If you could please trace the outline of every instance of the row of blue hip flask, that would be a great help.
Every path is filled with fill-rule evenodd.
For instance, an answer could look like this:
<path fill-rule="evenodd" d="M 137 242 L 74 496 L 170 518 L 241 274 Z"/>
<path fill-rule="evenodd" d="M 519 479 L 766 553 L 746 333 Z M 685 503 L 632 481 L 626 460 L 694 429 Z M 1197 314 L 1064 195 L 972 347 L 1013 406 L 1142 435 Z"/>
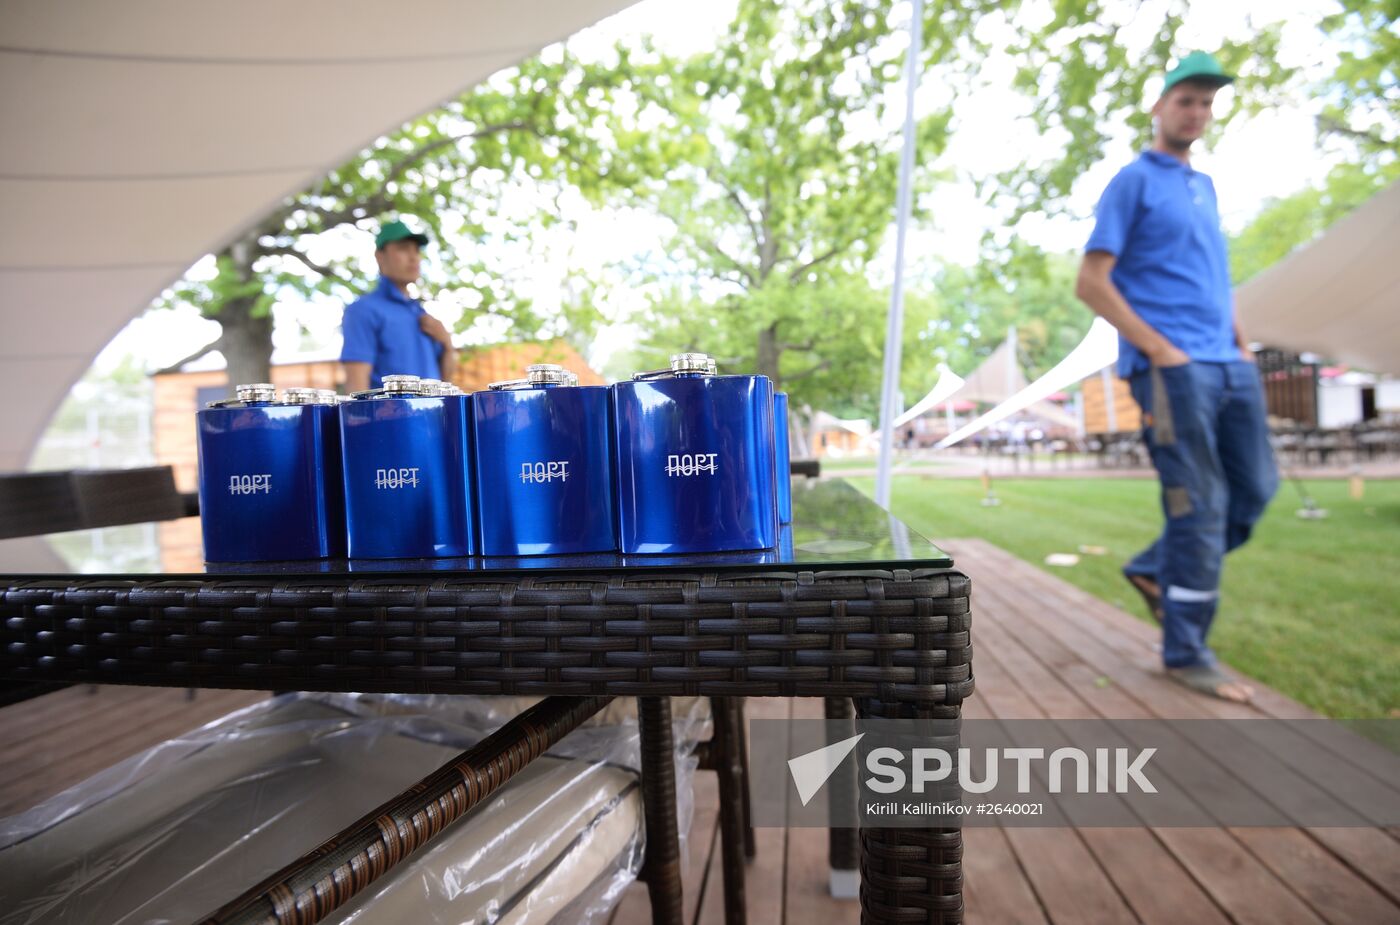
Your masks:
<path fill-rule="evenodd" d="M 468 395 L 446 383 L 409 376 L 385 376 L 382 387 L 343 398 L 323 389 L 285 389 L 280 400 L 271 384 L 237 386 L 235 399 L 213 403 L 198 412 L 199 488 L 205 557 L 210 562 L 253 562 L 335 558 L 370 559 L 589 554 L 671 555 L 771 549 L 778 544 L 779 524 L 791 522 L 787 401 L 763 375 L 717 375 L 714 361 L 703 353 L 673 355 L 670 367 L 607 386 L 579 386 L 575 376 L 552 364 L 530 366 L 525 376 Z"/>

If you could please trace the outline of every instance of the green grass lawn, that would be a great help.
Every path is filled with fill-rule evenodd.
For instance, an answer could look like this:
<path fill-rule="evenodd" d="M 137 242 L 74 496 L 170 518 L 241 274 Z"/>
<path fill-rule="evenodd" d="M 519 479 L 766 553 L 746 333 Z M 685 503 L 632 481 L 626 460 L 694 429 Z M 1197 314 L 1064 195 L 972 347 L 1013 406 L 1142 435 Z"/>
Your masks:
<path fill-rule="evenodd" d="M 1212 646 L 1225 662 L 1328 716 L 1340 718 L 1400 717 L 1400 482 L 1368 481 L 1363 501 L 1352 501 L 1345 481 L 1306 482 L 1306 488 L 1331 515 L 1323 521 L 1305 521 L 1295 517 L 1301 498 L 1292 484 L 1285 482 L 1250 542 L 1227 558 L 1221 606 L 1211 637 Z M 928 539 L 972 537 L 986 540 L 1147 621 L 1142 601 L 1120 575 L 1120 565 L 1158 534 L 1162 522 L 1156 482 L 1141 479 L 997 480 L 994 486 L 1003 506 L 985 509 L 979 503 L 983 493 L 979 481 L 903 475 L 893 482 L 892 509 Z M 1082 555 L 1077 566 L 1059 569 L 1042 564 L 1049 552 L 1077 553 L 1080 544 L 1107 547 L 1106 556 Z M 873 494 L 872 478 L 851 479 L 862 492 Z"/>

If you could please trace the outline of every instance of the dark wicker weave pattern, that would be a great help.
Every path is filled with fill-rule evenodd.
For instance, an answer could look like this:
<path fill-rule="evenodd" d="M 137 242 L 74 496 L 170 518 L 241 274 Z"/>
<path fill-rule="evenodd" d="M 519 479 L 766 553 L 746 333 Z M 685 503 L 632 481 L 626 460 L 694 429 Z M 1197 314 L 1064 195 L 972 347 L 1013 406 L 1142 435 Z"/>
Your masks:
<path fill-rule="evenodd" d="M 956 704 L 971 693 L 968 580 L 957 571 L 932 570 L 640 575 L 635 573 L 573 578 L 519 577 L 360 578 L 350 575 L 283 579 L 1 580 L 4 647 L 0 672 L 11 678 L 210 687 L 498 694 L 786 696 L 844 696 L 915 705 Z"/>
<path fill-rule="evenodd" d="M 963 921 L 962 878 L 961 868 L 962 834 L 960 829 L 861 829 L 861 898 L 863 922 L 896 923 L 959 923 Z"/>
<path fill-rule="evenodd" d="M 962 829 L 861 828 L 860 833 L 862 923 L 911 923 L 949 925 L 963 922 L 962 875 Z M 860 717 L 957 721 L 960 717 L 959 706 L 916 706 L 911 704 L 861 700 L 856 703 Z M 930 741 L 947 733 L 941 726 L 930 730 Z"/>

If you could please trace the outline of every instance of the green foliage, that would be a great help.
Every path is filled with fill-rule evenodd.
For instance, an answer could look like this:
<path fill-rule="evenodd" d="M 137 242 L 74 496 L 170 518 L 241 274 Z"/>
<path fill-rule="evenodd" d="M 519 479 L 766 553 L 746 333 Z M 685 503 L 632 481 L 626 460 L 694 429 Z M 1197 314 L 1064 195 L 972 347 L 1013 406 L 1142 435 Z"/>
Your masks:
<path fill-rule="evenodd" d="M 1375 168 L 1354 164 L 1343 164 L 1332 170 L 1321 188 L 1308 188 L 1268 203 L 1240 233 L 1232 237 L 1229 243 L 1232 280 L 1237 286 L 1286 257 L 1297 247 L 1307 244 L 1335 221 L 1343 217 L 1400 176 L 1400 162 L 1392 161 L 1384 167 Z"/>
<path fill-rule="evenodd" d="M 684 349 L 698 349 L 716 356 L 723 372 L 746 372 L 757 368 L 757 353 L 765 330 L 776 326 L 783 334 L 775 379 L 789 394 L 794 408 L 806 405 L 844 416 L 871 416 L 878 408 L 885 325 L 890 293 L 873 288 L 863 276 L 823 274 L 820 281 L 796 287 L 775 278 L 758 290 L 727 294 L 710 303 L 677 291 L 654 301 L 642 323 L 649 333 L 642 348 L 620 362 L 630 364 L 619 372 L 664 366 L 668 354 Z M 952 340 L 939 327 L 937 301 L 922 294 L 909 294 L 905 301 L 906 318 L 904 344 L 905 382 L 932 382 L 939 353 L 936 346 Z"/>
<path fill-rule="evenodd" d="M 1232 279 L 1238 286 L 1322 233 L 1326 228 L 1400 177 L 1400 30 L 1396 26 L 1400 5 L 1396 0 L 1340 0 L 1340 11 L 1322 20 L 1321 30 L 1345 44 L 1335 74 L 1313 91 L 1326 102 L 1318 119 L 1319 133 L 1348 150 L 1349 159 L 1332 170 L 1320 188 L 1309 187 L 1269 203 L 1230 243 Z"/>
<path fill-rule="evenodd" d="M 1400 3 L 1395 0 L 1339 0 L 1340 10 L 1322 21 L 1322 30 L 1345 44 L 1335 74 L 1314 92 L 1328 102 L 1319 117 L 1319 128 L 1323 133 L 1352 142 L 1364 161 L 1394 165 L 1400 145 L 1400 27 Z"/>
<path fill-rule="evenodd" d="M 953 370 L 968 373 L 1006 338 L 1009 328 L 1016 327 L 1021 364 L 1032 381 L 1049 370 L 1077 346 L 1087 332 L 1094 317 L 1074 295 L 1079 256 L 1072 254 L 1046 255 L 1036 251 L 1016 251 L 1016 258 L 1022 271 L 1010 282 L 985 269 L 970 270 L 954 266 L 946 268 L 937 278 L 938 328 L 953 337 L 939 346 Z"/>
<path fill-rule="evenodd" d="M 409 215 L 425 224 L 434 242 L 443 242 L 449 233 L 499 246 L 528 241 L 532 229 L 548 227 L 562 219 L 554 199 L 567 189 L 595 199 L 616 187 L 634 182 L 644 165 L 622 158 L 615 142 L 594 126 L 599 113 L 611 107 L 615 73 L 610 69 L 582 65 L 561 51 L 529 60 L 375 142 L 306 191 L 292 197 L 218 255 L 212 280 L 186 279 L 164 295 L 161 305 L 188 303 L 225 325 L 224 344 L 242 328 L 254 327 L 253 338 L 266 340 L 271 325 L 252 325 L 254 319 L 267 319 L 273 304 L 281 298 L 322 294 L 349 302 L 372 286 L 375 274 L 356 259 L 343 258 L 323 263 L 310 256 L 318 237 L 352 226 L 366 231 L 364 257 L 370 256 L 370 233 L 384 216 Z M 447 294 L 466 308 L 462 329 L 491 314 L 509 318 L 509 336 L 520 339 L 568 332 L 585 341 L 598 321 L 586 281 L 568 288 L 580 295 L 555 318 L 547 318 L 515 292 L 516 276 L 502 263 L 503 246 L 457 251 L 439 244 L 430 247 L 424 282 L 427 291 Z M 537 192 L 541 209 L 522 216 L 506 216 L 503 204 L 506 191 L 524 188 Z"/>
<path fill-rule="evenodd" d="M 213 280 L 183 282 L 166 300 L 190 302 L 269 354 L 271 306 L 280 298 L 321 294 L 348 301 L 372 283 L 360 260 L 314 261 L 318 239 L 352 226 L 368 232 L 382 215 L 417 215 L 440 242 L 450 232 L 482 246 L 431 250 L 424 287 L 465 307 L 461 329 L 496 316 L 510 339 L 566 335 L 583 349 L 601 321 L 606 292 L 597 268 L 574 268 L 560 311 L 547 314 L 518 293 L 529 262 L 517 259 L 536 231 L 565 221 L 564 199 L 662 216 L 673 233 L 625 269 L 656 296 L 637 324 L 644 332 L 634 352 L 615 362 L 653 368 L 675 349 L 709 349 L 730 369 L 757 369 L 793 393 L 793 403 L 873 414 L 888 295 L 870 281 L 892 220 L 900 138 L 886 102 L 899 102 L 905 42 L 895 0 L 741 0 L 735 19 L 713 50 L 680 59 L 660 53 L 647 38 L 620 43 L 603 62 L 584 63 L 557 48 L 523 63 L 364 149 L 219 254 Z M 1027 128 L 1063 143 L 1048 161 L 1027 161 L 1009 172 L 963 176 L 1008 216 L 1008 227 L 984 241 L 984 262 L 974 272 L 934 265 L 908 285 L 903 383 L 910 393 L 931 381 L 938 360 L 966 371 L 1016 323 L 1029 373 L 1039 374 L 1077 343 L 1091 317 L 1072 300 L 1072 261 L 1041 253 L 1014 237 L 1015 222 L 1026 213 L 1063 211 L 1073 184 L 1127 128 L 1141 145 L 1151 136 L 1147 94 L 1174 58 L 1189 50 L 1178 39 L 1188 0 L 1166 0 L 1152 30 L 1133 26 L 1142 6 L 1105 0 L 933 0 L 926 4 L 921 59 L 924 85 L 951 88 L 947 101 L 977 91 L 988 56 L 1005 50 L 1015 62 L 1014 86 L 1026 97 Z M 1321 28 L 1347 46 L 1335 79 L 1314 90 L 1328 101 L 1320 128 L 1355 145 L 1360 166 L 1340 168 L 1324 189 L 1281 202 L 1236 241 L 1235 277 L 1244 279 L 1310 237 L 1395 172 L 1396 0 L 1342 0 Z M 1276 61 L 1281 26 L 1274 23 L 1216 51 L 1227 69 L 1239 74 L 1234 105 L 1217 123 L 1278 103 L 1294 75 Z M 920 121 L 914 221 L 927 219 L 918 196 L 940 179 L 938 161 L 957 125 L 950 101 Z M 537 206 L 520 207 L 519 190 L 529 190 Z"/>
<path fill-rule="evenodd" d="M 1104 156 L 1106 145 L 1121 126 L 1130 128 L 1138 149 L 1152 142 L 1151 95 L 1174 60 L 1195 49 L 1181 45 L 1177 37 L 1189 6 L 1188 0 L 1171 0 L 1145 47 L 1132 47 L 1123 40 L 1142 7 L 1135 3 L 1110 3 L 1099 0 L 1064 0 L 1056 3 L 1053 17 L 1040 29 L 1024 30 L 1008 50 L 1017 60 L 1016 88 L 1029 97 L 1031 118 L 1038 133 L 1064 141 L 1058 155 L 1046 162 L 1028 162 L 998 176 L 991 188 L 994 198 L 1012 205 L 1013 221 L 1030 212 L 1061 212 L 1075 181 Z M 1240 77 L 1233 87 L 1236 105 L 1228 112 L 1218 112 L 1213 131 L 1219 133 L 1237 116 L 1283 103 L 1283 90 L 1296 71 L 1278 63 L 1277 54 L 1283 23 L 1277 22 L 1256 30 L 1247 41 L 1228 42 L 1213 51 L 1225 70 Z M 1031 4 L 1015 2 L 1004 7 L 1009 20 Z"/>
<path fill-rule="evenodd" d="M 894 216 L 898 139 L 881 124 L 886 90 L 900 77 L 899 52 L 890 42 L 890 5 L 886 0 L 791 0 L 742 0 L 735 20 L 714 50 L 679 61 L 660 55 L 623 82 L 641 100 L 636 113 L 613 130 L 640 158 L 662 169 L 625 193 L 628 204 L 664 215 L 675 231 L 663 257 L 638 268 L 644 277 L 660 283 L 666 293 L 654 300 L 643 325 L 649 330 L 640 352 L 654 365 L 670 351 L 689 348 L 713 351 L 730 368 L 757 369 L 791 392 L 794 404 L 863 406 L 878 383 L 888 298 L 863 278 Z M 931 158 L 946 146 L 949 112 L 928 115 L 918 127 L 921 150 Z M 911 316 L 925 307 L 911 298 Z"/>
<path fill-rule="evenodd" d="M 676 231 L 664 259 L 650 262 L 644 274 L 665 284 L 647 319 L 641 351 L 654 367 L 670 350 L 710 349 L 736 365 L 769 374 L 793 393 L 794 403 L 874 413 L 887 298 L 864 283 L 893 218 L 899 140 L 883 119 L 885 99 L 900 86 L 902 45 L 890 0 L 829 4 L 805 0 L 743 0 L 734 23 L 715 51 L 677 62 L 659 56 L 636 88 L 645 101 L 635 118 L 654 124 L 638 144 L 663 171 L 655 180 L 628 189 L 629 202 L 668 217 Z M 1144 142 L 1152 130 L 1143 98 L 1174 57 L 1190 50 L 1175 43 L 1187 3 L 1174 0 L 1145 48 L 1130 47 L 1121 36 L 1138 10 L 1136 5 L 1066 0 L 1036 29 L 1021 26 L 1032 5 L 1018 2 L 933 2 L 925 8 L 923 79 L 973 88 L 980 63 L 1000 48 L 979 27 L 985 23 L 1007 25 L 1016 37 L 1007 49 L 1018 63 L 1014 86 L 1028 97 L 1031 125 L 1067 142 L 1058 158 L 985 178 L 991 199 L 1008 204 L 1011 223 L 1029 211 L 1060 211 L 1076 179 L 1099 159 L 1118 126 L 1128 125 Z M 1037 376 L 1073 348 L 1092 320 L 1072 296 L 1074 263 L 999 235 L 977 272 L 943 269 L 921 283 L 933 291 L 910 299 L 902 381 L 911 393 L 932 380 L 936 360 L 968 370 L 1017 324 L 1029 373 Z M 1236 107 L 1221 120 L 1270 104 L 1293 73 L 1277 64 L 1278 24 L 1218 51 L 1223 64 L 1241 74 Z M 919 164 L 935 165 L 954 127 L 950 106 L 925 116 L 919 127 Z M 927 190 L 937 177 L 927 165 L 916 171 L 916 190 Z"/>

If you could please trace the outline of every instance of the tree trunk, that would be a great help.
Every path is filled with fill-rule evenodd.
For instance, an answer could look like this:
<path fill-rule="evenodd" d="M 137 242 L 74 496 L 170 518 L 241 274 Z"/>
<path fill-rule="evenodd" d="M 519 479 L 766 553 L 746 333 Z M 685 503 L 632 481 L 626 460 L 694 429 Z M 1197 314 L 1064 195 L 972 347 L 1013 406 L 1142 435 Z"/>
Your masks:
<path fill-rule="evenodd" d="M 257 318 L 251 315 L 256 300 L 250 296 L 226 301 L 216 317 L 224 330 L 217 346 L 226 360 L 230 395 L 235 384 L 270 382 L 270 357 L 272 350 L 273 320 L 270 313 Z"/>
<path fill-rule="evenodd" d="M 232 397 L 234 385 L 270 382 L 273 321 L 271 311 L 255 316 L 259 293 L 228 298 L 219 308 L 216 317 L 223 329 L 216 347 L 226 360 L 228 395 Z M 243 284 L 256 278 L 253 267 L 258 255 L 257 231 L 248 236 L 231 244 L 219 257 L 231 261 L 236 279 Z"/>
<path fill-rule="evenodd" d="M 777 335 L 777 323 L 759 331 L 757 350 L 757 359 L 758 373 L 769 377 L 773 382 L 775 391 L 780 389 L 779 365 L 780 351 Z"/>

